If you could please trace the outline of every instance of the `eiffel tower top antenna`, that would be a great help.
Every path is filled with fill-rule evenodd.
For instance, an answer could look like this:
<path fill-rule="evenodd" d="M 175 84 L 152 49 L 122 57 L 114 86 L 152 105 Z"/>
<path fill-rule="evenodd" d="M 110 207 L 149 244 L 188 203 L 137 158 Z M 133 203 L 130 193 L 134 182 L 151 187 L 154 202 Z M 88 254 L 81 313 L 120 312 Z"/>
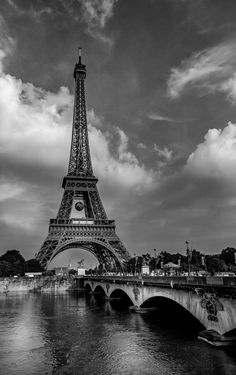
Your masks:
<path fill-rule="evenodd" d="M 78 47 L 79 53 L 79 64 L 83 64 L 81 63 L 82 53 L 82 47 Z"/>

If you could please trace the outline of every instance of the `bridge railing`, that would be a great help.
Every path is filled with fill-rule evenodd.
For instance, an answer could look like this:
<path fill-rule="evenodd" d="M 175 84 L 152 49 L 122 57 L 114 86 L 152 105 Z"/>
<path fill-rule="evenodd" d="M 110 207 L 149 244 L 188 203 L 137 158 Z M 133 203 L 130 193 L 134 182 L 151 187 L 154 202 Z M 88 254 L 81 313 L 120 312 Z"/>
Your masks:
<path fill-rule="evenodd" d="M 141 282 L 145 284 L 158 285 L 170 285 L 171 281 L 173 285 L 177 285 L 181 286 L 187 285 L 191 286 L 204 287 L 218 286 L 230 288 L 236 288 L 236 277 L 214 277 L 184 276 L 141 276 L 143 277 L 135 276 L 113 276 L 101 275 L 93 276 L 88 275 L 83 277 L 86 279 L 95 280 L 104 280 L 111 281 L 119 283 L 128 282 Z"/>

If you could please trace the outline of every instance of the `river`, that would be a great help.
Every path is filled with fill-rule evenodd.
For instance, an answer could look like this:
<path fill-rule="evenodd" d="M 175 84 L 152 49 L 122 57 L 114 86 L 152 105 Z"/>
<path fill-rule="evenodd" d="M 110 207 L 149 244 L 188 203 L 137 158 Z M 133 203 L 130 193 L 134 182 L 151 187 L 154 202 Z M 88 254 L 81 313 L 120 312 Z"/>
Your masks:
<path fill-rule="evenodd" d="M 210 375 L 236 375 L 236 358 L 235 349 L 221 349 L 213 347 L 197 339 L 195 328 L 184 319 L 176 320 L 174 313 L 158 315 L 158 313 L 145 314 L 130 313 L 126 305 L 116 304 L 77 292 L 60 294 L 20 293 L 0 294 L 0 375 L 74 374 L 83 375 L 131 375 L 135 374 L 146 375 L 178 375 L 182 374 L 191 375 L 205 374 Z"/>

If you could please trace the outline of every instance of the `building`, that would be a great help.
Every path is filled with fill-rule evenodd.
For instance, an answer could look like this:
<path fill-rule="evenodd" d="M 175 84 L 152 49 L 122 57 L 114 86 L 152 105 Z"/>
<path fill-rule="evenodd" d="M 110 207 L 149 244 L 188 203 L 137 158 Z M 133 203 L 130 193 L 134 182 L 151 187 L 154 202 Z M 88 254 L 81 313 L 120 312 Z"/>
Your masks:
<path fill-rule="evenodd" d="M 56 277 L 57 276 L 68 276 L 69 272 L 69 268 L 67 267 L 55 267 L 54 269 Z"/>

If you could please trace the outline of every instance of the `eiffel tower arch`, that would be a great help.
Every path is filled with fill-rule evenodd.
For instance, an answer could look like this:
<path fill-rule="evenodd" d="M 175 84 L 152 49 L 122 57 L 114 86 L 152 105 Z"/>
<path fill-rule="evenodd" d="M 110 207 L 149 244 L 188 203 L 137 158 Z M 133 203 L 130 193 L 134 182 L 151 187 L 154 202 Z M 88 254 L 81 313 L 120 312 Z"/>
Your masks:
<path fill-rule="evenodd" d="M 62 185 L 64 191 L 61 203 L 56 218 L 50 219 L 49 226 L 49 232 L 41 248 L 36 256 L 41 265 L 47 268 L 50 263 L 58 254 L 71 248 L 78 248 L 83 249 L 93 254 L 106 269 L 113 267 L 123 269 L 123 263 L 130 257 L 128 252 L 116 233 L 115 226 L 115 221 L 108 219 L 97 189 L 97 185 L 98 179 L 94 176 L 91 161 L 88 136 L 84 82 L 86 77 L 86 67 L 81 61 L 81 49 L 79 49 L 79 60 L 74 69 L 75 89 L 74 105 L 71 147 L 68 171 L 67 175 L 64 177 Z"/>

